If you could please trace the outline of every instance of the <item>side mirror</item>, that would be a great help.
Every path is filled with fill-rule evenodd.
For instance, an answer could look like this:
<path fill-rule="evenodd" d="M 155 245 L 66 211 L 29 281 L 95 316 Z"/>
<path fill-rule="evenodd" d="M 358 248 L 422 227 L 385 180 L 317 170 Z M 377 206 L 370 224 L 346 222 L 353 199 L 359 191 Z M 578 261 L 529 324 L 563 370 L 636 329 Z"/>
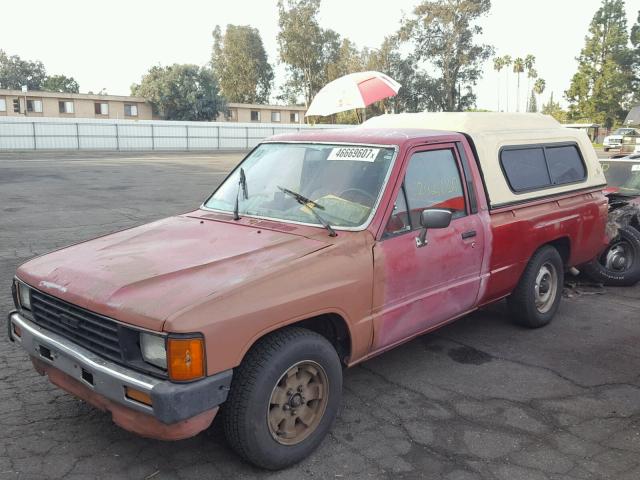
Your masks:
<path fill-rule="evenodd" d="M 426 209 L 421 212 L 420 221 L 421 225 L 423 228 L 417 238 L 416 236 L 416 246 L 419 248 L 427 245 L 427 241 L 426 236 L 428 229 L 439 228 L 445 228 L 449 226 L 452 219 L 452 213 L 450 210 L 442 209 Z"/>

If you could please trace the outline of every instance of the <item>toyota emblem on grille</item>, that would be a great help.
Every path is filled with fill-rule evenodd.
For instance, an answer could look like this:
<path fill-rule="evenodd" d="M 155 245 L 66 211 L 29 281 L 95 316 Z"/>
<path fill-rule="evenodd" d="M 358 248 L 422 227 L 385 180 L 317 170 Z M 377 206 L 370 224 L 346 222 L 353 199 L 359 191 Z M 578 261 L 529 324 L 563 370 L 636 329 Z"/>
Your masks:
<path fill-rule="evenodd" d="M 68 315 L 61 313 L 58 317 L 61 324 L 74 329 L 78 329 L 80 321 L 77 319 Z"/>

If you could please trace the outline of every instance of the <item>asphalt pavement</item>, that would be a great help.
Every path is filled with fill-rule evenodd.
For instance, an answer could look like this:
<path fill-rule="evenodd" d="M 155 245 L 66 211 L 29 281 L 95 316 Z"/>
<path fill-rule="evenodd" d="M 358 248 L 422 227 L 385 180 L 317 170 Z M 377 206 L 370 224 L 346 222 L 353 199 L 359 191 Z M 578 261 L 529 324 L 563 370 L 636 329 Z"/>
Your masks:
<path fill-rule="evenodd" d="M 503 302 L 471 315 L 345 372 L 343 405 L 331 434 L 311 458 L 283 472 L 267 473 L 242 463 L 226 445 L 219 424 L 192 439 L 178 442 L 161 442 L 140 438 L 113 425 L 110 416 L 57 389 L 34 371 L 25 353 L 0 334 L 0 479 L 222 479 L 237 478 L 398 479 L 497 480 L 580 479 L 639 480 L 640 472 L 640 287 L 596 289 L 580 285 L 564 298 L 557 318 L 546 329 L 526 330 L 510 323 Z M 0 312 L 11 310 L 10 282 L 17 266 L 29 257 L 72 243 L 198 207 L 242 155 L 235 153 L 200 154 L 79 154 L 0 154 Z M 3 317 L 0 332 L 5 333 Z"/>

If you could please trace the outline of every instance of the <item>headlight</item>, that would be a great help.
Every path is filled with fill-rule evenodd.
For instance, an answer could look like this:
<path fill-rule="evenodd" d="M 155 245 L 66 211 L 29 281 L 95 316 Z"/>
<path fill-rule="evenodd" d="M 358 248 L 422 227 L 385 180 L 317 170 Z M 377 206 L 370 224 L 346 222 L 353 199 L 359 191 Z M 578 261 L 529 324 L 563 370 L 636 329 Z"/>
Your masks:
<path fill-rule="evenodd" d="M 30 292 L 30 288 L 26 285 L 20 282 L 17 282 L 18 299 L 21 307 L 26 310 L 31 310 Z"/>
<path fill-rule="evenodd" d="M 147 362 L 160 368 L 165 369 L 167 368 L 167 361 L 165 337 L 140 331 L 140 346 L 143 359 Z"/>

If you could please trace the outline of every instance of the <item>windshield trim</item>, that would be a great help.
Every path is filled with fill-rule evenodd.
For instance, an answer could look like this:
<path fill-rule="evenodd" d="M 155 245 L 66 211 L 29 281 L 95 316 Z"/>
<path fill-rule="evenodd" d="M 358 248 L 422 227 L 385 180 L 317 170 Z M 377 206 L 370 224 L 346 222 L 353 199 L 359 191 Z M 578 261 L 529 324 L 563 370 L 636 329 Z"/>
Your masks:
<path fill-rule="evenodd" d="M 321 145 L 335 145 L 390 148 L 394 150 L 393 155 L 387 173 L 381 186 L 379 194 L 368 218 L 360 225 L 356 227 L 348 227 L 332 226 L 335 231 L 350 231 L 357 232 L 366 230 L 371 223 L 377 211 L 385 192 L 399 152 L 399 146 L 395 144 L 383 144 L 351 142 L 313 141 L 295 140 L 289 141 L 267 140 L 256 145 L 229 173 L 221 183 L 201 205 L 200 209 L 213 212 L 233 215 L 233 212 L 211 208 L 205 205 L 215 194 L 218 190 L 237 169 L 240 168 L 247 158 L 262 144 L 298 144 Z M 324 227 L 318 223 L 310 223 L 271 217 L 247 214 L 243 214 L 242 218 L 248 218 L 273 221 L 285 223 L 319 228 L 324 230 Z"/>

